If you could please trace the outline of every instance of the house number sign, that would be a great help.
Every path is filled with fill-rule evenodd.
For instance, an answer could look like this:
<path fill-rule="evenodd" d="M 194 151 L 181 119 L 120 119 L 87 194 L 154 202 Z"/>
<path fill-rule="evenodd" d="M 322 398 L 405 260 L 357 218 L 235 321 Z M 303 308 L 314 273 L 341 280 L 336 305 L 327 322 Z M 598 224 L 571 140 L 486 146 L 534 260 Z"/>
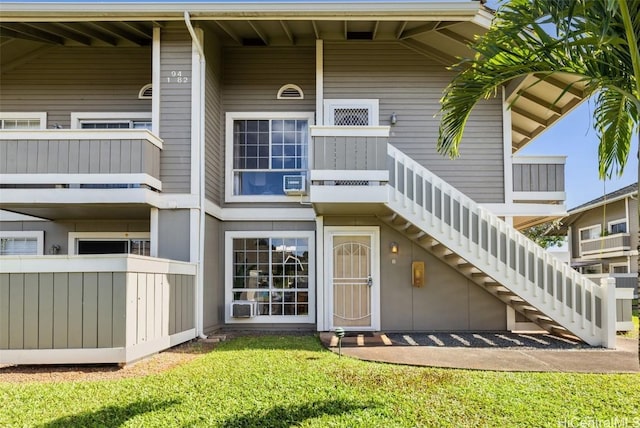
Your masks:
<path fill-rule="evenodd" d="M 190 79 L 183 71 L 173 70 L 172 70 L 167 78 L 167 82 L 170 83 L 180 83 L 178 84 L 188 83 Z"/>

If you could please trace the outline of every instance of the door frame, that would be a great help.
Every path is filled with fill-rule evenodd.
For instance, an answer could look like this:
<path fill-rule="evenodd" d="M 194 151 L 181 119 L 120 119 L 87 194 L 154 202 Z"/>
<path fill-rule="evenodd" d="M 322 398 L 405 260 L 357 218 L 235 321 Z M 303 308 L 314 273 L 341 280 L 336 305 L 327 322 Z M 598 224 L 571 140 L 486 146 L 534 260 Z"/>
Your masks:
<path fill-rule="evenodd" d="M 380 318 L 380 289 L 381 285 L 380 276 L 380 229 L 376 226 L 326 226 L 324 229 L 324 283 L 325 307 L 318 313 L 323 313 L 326 321 L 326 328 L 331 331 L 335 330 L 333 323 L 333 236 L 369 236 L 371 239 L 371 274 L 372 278 L 371 295 L 371 327 L 345 327 L 344 330 L 365 331 L 379 331 L 381 327 Z"/>

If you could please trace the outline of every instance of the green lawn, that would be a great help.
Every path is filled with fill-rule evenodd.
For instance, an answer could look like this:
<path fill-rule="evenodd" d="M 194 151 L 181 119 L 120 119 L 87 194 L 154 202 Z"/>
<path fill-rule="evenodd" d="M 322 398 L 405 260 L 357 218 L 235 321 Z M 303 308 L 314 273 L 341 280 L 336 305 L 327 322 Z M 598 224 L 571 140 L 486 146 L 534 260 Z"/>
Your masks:
<path fill-rule="evenodd" d="M 489 372 L 420 368 L 369 363 L 338 356 L 323 349 L 315 337 L 240 337 L 222 344 L 214 351 L 192 362 L 160 375 L 115 381 L 15 384 L 0 383 L 0 426 L 86 427 L 91 426 L 163 426 L 277 427 L 300 426 L 332 427 L 491 426 L 504 427 L 639 426 L 640 375 L 605 375 Z"/>

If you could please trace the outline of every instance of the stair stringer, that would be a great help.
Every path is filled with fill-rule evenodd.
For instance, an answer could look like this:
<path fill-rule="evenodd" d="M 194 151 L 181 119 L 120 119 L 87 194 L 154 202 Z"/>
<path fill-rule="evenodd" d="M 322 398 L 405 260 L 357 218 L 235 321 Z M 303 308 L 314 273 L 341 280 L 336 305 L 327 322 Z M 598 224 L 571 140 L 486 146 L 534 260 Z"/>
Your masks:
<path fill-rule="evenodd" d="M 470 264 L 482 274 L 501 286 L 523 301 L 521 313 L 528 306 L 535 309 L 537 324 L 548 329 L 558 328 L 566 331 L 593 346 L 615 347 L 615 293 L 610 287 L 603 287 L 586 278 L 547 252 L 538 245 L 428 170 L 392 146 L 388 144 L 389 166 L 389 199 L 386 206 L 404 221 L 404 234 L 413 226 Z"/>
<path fill-rule="evenodd" d="M 430 253 L 449 266 L 455 269 L 462 275 L 498 299 L 518 312 L 537 325 L 549 332 L 565 336 L 570 336 L 575 339 L 568 331 L 511 291 L 504 287 L 485 273 L 481 271 L 459 255 L 453 252 L 429 235 L 422 231 L 411 233 L 411 228 L 419 230 L 415 225 L 399 224 L 393 222 L 399 218 L 403 224 L 404 218 L 397 216 L 393 220 L 389 217 L 380 216 L 380 220 L 395 230 L 404 234 L 416 244 Z"/>

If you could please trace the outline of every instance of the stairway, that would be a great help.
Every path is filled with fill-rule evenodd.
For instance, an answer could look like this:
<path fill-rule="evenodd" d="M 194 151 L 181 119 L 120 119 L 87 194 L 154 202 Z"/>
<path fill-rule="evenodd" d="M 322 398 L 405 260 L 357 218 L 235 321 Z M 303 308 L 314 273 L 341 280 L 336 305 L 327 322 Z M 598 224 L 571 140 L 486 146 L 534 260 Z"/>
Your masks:
<path fill-rule="evenodd" d="M 615 284 L 599 285 L 582 276 L 506 223 L 392 146 L 388 144 L 389 198 L 384 213 L 378 215 L 384 222 L 402 233 L 496 297 L 546 330 L 556 334 L 574 336 L 593 346 L 615 347 Z"/>

